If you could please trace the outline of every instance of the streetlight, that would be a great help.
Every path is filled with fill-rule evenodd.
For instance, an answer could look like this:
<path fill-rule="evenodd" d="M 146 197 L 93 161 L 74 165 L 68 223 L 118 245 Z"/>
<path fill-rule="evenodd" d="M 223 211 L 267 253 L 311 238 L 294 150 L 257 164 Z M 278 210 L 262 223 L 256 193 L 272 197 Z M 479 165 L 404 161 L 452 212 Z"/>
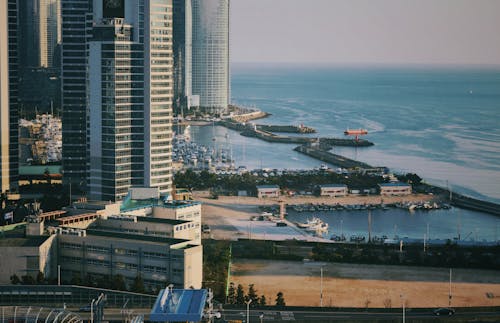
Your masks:
<path fill-rule="evenodd" d="M 259 316 L 260 322 L 261 323 L 263 323 L 264 314 L 262 311 Z"/>
<path fill-rule="evenodd" d="M 91 313 L 91 318 L 90 316 L 91 322 L 92 323 L 94 322 L 94 314 L 93 312 L 94 302 L 97 300 L 93 299 L 91 303 L 91 309 L 90 307 Z"/>
<path fill-rule="evenodd" d="M 252 299 L 249 299 L 249 300 L 245 302 L 247 306 L 247 323 L 249 323 L 249 306 L 252 301 Z"/>
<path fill-rule="evenodd" d="M 405 300 L 404 295 L 401 294 L 400 297 L 402 300 L 402 322 L 405 323 Z"/>

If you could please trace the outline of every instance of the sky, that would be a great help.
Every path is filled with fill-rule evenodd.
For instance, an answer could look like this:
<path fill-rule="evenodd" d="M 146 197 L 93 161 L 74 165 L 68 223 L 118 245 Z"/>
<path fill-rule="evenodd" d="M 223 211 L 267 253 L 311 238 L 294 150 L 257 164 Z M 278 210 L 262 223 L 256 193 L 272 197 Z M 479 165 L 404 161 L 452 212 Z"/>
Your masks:
<path fill-rule="evenodd" d="M 471 64 L 500 65 L 500 0 L 231 0 L 230 34 L 232 62 L 280 62 L 325 63 L 426 64 Z"/>

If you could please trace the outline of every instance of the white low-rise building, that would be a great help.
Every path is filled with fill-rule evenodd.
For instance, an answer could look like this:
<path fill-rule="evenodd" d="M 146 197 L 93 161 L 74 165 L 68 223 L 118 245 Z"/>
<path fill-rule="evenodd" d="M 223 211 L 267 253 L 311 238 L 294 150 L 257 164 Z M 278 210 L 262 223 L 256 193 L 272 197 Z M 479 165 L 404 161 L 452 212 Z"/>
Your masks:
<path fill-rule="evenodd" d="M 344 184 L 325 184 L 319 186 L 320 188 L 320 196 L 338 197 L 342 197 L 346 196 L 348 192 L 348 187 Z"/>
<path fill-rule="evenodd" d="M 394 183 L 387 183 L 379 184 L 380 191 L 380 195 L 390 196 L 391 195 L 395 195 L 399 196 L 406 195 L 410 195 L 412 192 L 412 188 L 410 184 L 400 182 L 396 182 Z"/>
<path fill-rule="evenodd" d="M 277 185 L 258 185 L 257 188 L 257 194 L 258 198 L 270 198 L 279 197 L 280 195 L 280 187 Z"/>

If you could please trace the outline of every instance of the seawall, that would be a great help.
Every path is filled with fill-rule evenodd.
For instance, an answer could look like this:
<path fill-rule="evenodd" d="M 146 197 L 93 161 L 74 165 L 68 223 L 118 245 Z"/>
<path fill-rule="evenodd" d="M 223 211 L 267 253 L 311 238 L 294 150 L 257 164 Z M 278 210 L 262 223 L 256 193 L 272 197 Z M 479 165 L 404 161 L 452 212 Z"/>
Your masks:
<path fill-rule="evenodd" d="M 334 165 L 344 168 L 373 168 L 373 167 L 365 163 L 350 159 L 343 156 L 331 153 L 322 149 L 318 147 L 313 147 L 305 145 L 302 145 L 295 148 L 294 150 L 309 156 Z"/>

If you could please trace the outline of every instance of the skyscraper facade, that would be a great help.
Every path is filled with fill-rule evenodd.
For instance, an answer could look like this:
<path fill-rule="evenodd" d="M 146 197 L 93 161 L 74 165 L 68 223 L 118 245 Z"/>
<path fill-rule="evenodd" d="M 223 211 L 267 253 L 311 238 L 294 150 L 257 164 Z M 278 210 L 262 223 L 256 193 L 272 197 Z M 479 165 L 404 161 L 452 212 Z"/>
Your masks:
<path fill-rule="evenodd" d="M 58 64 L 55 60 L 55 55 L 56 49 L 61 40 L 61 21 L 60 0 L 24 0 L 19 2 L 19 21 L 20 31 L 19 44 L 22 49 L 21 53 L 20 62 L 22 66 L 31 67 L 53 67 Z"/>
<path fill-rule="evenodd" d="M 158 187 L 162 193 L 170 193 L 172 184 L 172 100 L 173 96 L 172 21 L 172 0 L 92 0 L 91 5 L 86 7 L 89 14 L 85 15 L 84 1 L 63 0 L 63 103 L 76 113 L 63 111 L 63 158 L 64 176 L 71 175 L 67 180 L 85 178 L 86 188 L 89 197 L 94 200 L 121 200 L 132 186 Z M 69 36 L 83 29 L 82 37 Z M 80 138 L 83 127 L 85 139 Z M 66 35 L 72 38 L 66 44 Z M 81 117 L 86 120 L 82 128 Z M 75 149 L 83 149 L 84 154 Z M 74 160 L 76 155 L 82 159 Z M 84 51 L 78 51 L 83 45 Z M 66 165 L 72 166 L 68 171 Z M 64 133 L 65 128 L 69 136 Z"/>
<path fill-rule="evenodd" d="M 173 72 L 174 82 L 174 86 L 173 109 L 176 114 L 181 115 L 190 108 L 191 85 L 192 61 L 192 13 L 191 0 L 173 0 L 173 44 L 174 66 Z"/>
<path fill-rule="evenodd" d="M 229 0 L 192 0 L 192 95 L 199 95 L 199 106 L 203 109 L 215 113 L 219 113 L 223 112 L 227 109 L 230 97 L 230 88 L 229 49 Z"/>
<path fill-rule="evenodd" d="M 79 194 L 86 192 L 87 169 L 87 148 L 86 79 L 86 19 L 91 11 L 92 5 L 91 0 L 61 0 L 62 22 L 62 63 L 61 67 L 62 109 L 62 148 L 63 184 L 67 189 L 71 187 L 73 193 Z M 88 27 L 91 28 L 91 20 Z"/>
<path fill-rule="evenodd" d="M 0 128 L 0 151 L 1 155 L 0 178 L 0 191 L 4 192 L 8 190 L 17 188 L 18 182 L 19 144 L 18 139 L 19 134 L 18 129 L 18 106 L 17 102 L 18 98 L 18 81 L 17 22 L 17 0 L 8 0 L 0 2 Z"/>

